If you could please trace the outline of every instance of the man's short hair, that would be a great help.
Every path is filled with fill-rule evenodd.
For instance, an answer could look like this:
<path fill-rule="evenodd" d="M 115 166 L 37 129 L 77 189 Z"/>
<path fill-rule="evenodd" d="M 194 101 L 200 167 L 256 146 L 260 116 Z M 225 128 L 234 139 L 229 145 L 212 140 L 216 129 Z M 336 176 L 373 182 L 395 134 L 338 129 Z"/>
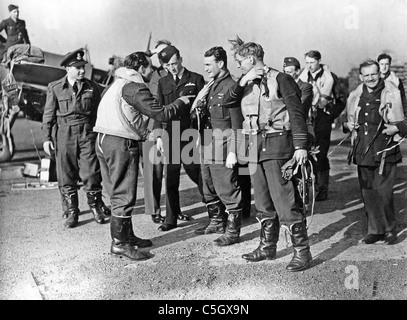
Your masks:
<path fill-rule="evenodd" d="M 124 67 L 128 69 L 132 69 L 136 71 L 140 68 L 140 66 L 146 67 L 150 64 L 149 63 L 146 53 L 144 52 L 138 51 L 140 52 L 135 52 L 130 54 L 125 58 L 124 63 Z"/>
<path fill-rule="evenodd" d="M 362 74 L 361 71 L 363 68 L 373 66 L 371 65 L 376 65 L 378 70 L 380 70 L 380 68 L 378 62 L 373 60 L 374 59 L 369 59 L 365 61 L 361 64 L 360 63 L 359 69 L 359 73 Z"/>
<path fill-rule="evenodd" d="M 219 46 L 215 46 L 205 52 L 204 57 L 209 57 L 214 56 L 216 62 L 223 61 L 224 63 L 225 68 L 227 68 L 227 54 L 225 50 L 221 47 Z"/>
<path fill-rule="evenodd" d="M 316 50 L 310 50 L 309 52 L 305 53 L 305 57 L 309 57 L 314 59 L 317 60 L 321 60 L 322 57 L 320 52 Z"/>
<path fill-rule="evenodd" d="M 387 59 L 389 60 L 389 64 L 391 64 L 392 60 L 392 57 L 389 55 L 385 53 L 383 53 L 379 55 L 377 59 L 377 62 L 379 62 L 383 59 Z"/>
<path fill-rule="evenodd" d="M 235 40 L 229 40 L 229 41 L 232 45 L 232 50 L 235 52 L 234 55 L 238 54 L 239 55 L 243 57 L 245 57 L 251 55 L 252 55 L 263 62 L 264 54 L 265 54 L 263 49 L 261 45 L 253 42 L 247 42 L 245 43 L 238 35 Z"/>

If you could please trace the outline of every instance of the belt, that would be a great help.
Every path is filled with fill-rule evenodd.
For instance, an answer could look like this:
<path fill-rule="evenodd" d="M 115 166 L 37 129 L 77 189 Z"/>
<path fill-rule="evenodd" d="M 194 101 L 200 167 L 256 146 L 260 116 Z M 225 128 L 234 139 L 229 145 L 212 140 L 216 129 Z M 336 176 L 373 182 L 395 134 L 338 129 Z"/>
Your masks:
<path fill-rule="evenodd" d="M 57 117 L 57 123 L 59 124 L 63 124 L 74 125 L 90 123 L 90 118 L 86 117 L 79 117 L 81 118 L 74 116 L 76 117 Z"/>

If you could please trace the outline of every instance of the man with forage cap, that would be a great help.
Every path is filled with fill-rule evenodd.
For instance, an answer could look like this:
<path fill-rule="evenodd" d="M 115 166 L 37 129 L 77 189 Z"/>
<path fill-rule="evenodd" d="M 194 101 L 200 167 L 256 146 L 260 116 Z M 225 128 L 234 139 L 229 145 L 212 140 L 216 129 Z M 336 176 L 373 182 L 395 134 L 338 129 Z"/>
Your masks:
<path fill-rule="evenodd" d="M 202 182 L 200 174 L 200 164 L 193 161 L 189 163 L 185 162 L 182 156 L 182 149 L 190 143 L 190 141 L 181 141 L 181 135 L 191 126 L 190 111 L 191 105 L 186 105 L 181 108 L 177 116 L 166 122 L 155 121 L 154 126 L 157 142 L 157 148 L 161 153 L 165 155 L 165 162 L 164 169 L 166 178 L 165 182 L 166 196 L 166 217 L 164 222 L 158 229 L 162 231 L 167 231 L 177 227 L 177 219 L 184 220 L 189 220 L 188 216 L 182 214 L 180 207 L 179 191 L 181 164 L 182 163 L 186 173 L 197 186 L 202 196 Z M 179 51 L 175 46 L 170 45 L 159 52 L 158 57 L 164 64 L 164 68 L 167 69 L 168 75 L 159 80 L 158 89 L 158 97 L 161 103 L 165 105 L 172 103 L 180 97 L 187 95 L 196 96 L 200 90 L 204 87 L 205 82 L 202 75 L 190 71 L 182 66 L 183 61 Z M 163 129 L 165 130 L 165 137 L 168 137 L 168 142 L 166 148 L 162 147 L 166 139 L 162 139 L 158 132 Z M 198 146 L 191 151 L 198 156 L 199 154 Z M 192 103 L 194 99 L 190 99 Z"/>
<path fill-rule="evenodd" d="M 102 181 L 99 163 L 95 151 L 96 133 L 92 131 L 96 118 L 96 114 L 101 95 L 101 90 L 98 84 L 84 77 L 85 71 L 84 66 L 88 63 L 84 59 L 84 52 L 81 48 L 65 55 L 60 65 L 66 68 L 67 75 L 61 79 L 50 83 L 47 90 L 47 97 L 43 117 L 42 129 L 45 140 L 43 144 L 44 150 L 49 156 L 55 148 L 58 181 L 63 203 L 65 221 L 64 226 L 68 228 L 74 228 L 78 223 L 79 218 L 78 187 L 77 181 L 81 180 L 87 196 L 87 201 L 96 222 L 101 224 L 105 222 L 107 218 L 111 213 L 102 200 Z"/>
<path fill-rule="evenodd" d="M 15 5 L 11 4 L 8 7 L 10 17 L 0 22 L 0 32 L 4 30 L 7 35 L 7 39 L 5 43 L 4 51 L 0 53 L 0 59 L 3 55 L 3 53 L 7 52 L 8 48 L 14 45 L 19 44 L 30 44 L 30 42 L 25 22 L 24 20 L 19 19 L 19 7 Z"/>

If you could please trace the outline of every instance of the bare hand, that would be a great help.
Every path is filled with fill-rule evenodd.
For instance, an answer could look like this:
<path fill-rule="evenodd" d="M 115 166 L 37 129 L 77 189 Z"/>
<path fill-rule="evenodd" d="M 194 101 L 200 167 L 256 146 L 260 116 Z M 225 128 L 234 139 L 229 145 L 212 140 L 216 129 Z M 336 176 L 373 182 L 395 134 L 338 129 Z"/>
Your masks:
<path fill-rule="evenodd" d="M 213 78 L 212 80 L 205 85 L 200 91 L 196 97 L 196 98 L 191 108 L 190 112 L 193 113 L 196 108 L 199 101 L 205 99 L 206 97 L 209 93 L 211 87 L 214 82 Z"/>
<path fill-rule="evenodd" d="M 226 160 L 226 167 L 230 169 L 231 169 L 236 165 L 237 161 L 237 157 L 235 153 L 233 152 L 229 152 Z"/>
<path fill-rule="evenodd" d="M 307 161 L 307 157 L 308 153 L 307 150 L 303 149 L 299 149 L 294 152 L 294 156 L 293 156 L 298 164 L 302 164 L 306 162 Z"/>
<path fill-rule="evenodd" d="M 177 99 L 180 99 L 182 101 L 187 105 L 190 103 L 190 100 L 188 100 L 196 97 L 195 95 L 185 95 L 187 96 L 182 96 Z"/>
<path fill-rule="evenodd" d="M 344 123 L 344 125 L 349 131 L 353 131 L 355 128 L 355 123 L 353 122 L 348 122 Z"/>
<path fill-rule="evenodd" d="M 265 72 L 264 68 L 258 68 L 254 67 L 245 75 L 244 75 L 240 81 L 240 85 L 243 86 L 247 85 L 248 82 L 256 79 L 260 79 L 264 74 Z"/>
<path fill-rule="evenodd" d="M 156 144 L 157 150 L 162 154 L 164 153 L 163 142 L 161 137 L 159 137 L 158 139 L 157 137 Z"/>
<path fill-rule="evenodd" d="M 383 124 L 385 125 L 385 129 L 382 130 L 382 133 L 387 135 L 392 136 L 396 134 L 400 130 L 396 127 L 398 126 L 387 124 Z"/>
<path fill-rule="evenodd" d="M 51 156 L 51 150 L 55 150 L 54 146 L 52 141 L 45 141 L 43 144 L 43 148 L 46 153 L 50 156 Z"/>

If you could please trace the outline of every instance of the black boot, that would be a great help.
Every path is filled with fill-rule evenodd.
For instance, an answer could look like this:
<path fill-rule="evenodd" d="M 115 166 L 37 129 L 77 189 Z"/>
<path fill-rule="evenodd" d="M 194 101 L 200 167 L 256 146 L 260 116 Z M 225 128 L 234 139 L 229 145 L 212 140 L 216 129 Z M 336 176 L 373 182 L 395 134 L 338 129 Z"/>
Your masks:
<path fill-rule="evenodd" d="M 61 187 L 59 187 L 60 195 L 61 195 L 61 199 L 62 213 L 63 211 L 62 216 L 65 219 L 69 218 L 68 217 L 68 207 L 66 202 L 65 197 L 61 190 Z"/>
<path fill-rule="evenodd" d="M 215 233 L 222 234 L 225 232 L 226 222 L 225 206 L 223 204 L 219 199 L 218 201 L 206 205 L 207 207 L 209 218 L 209 222 L 206 226 L 199 228 L 195 230 L 195 234 L 200 234 L 198 235 L 206 234 L 210 234 Z"/>
<path fill-rule="evenodd" d="M 68 217 L 64 223 L 65 228 L 73 228 L 78 225 L 79 215 L 80 211 L 78 207 L 78 195 L 75 191 L 75 193 L 67 194 L 64 195 L 64 204 L 65 202 L 67 208 L 66 212 Z"/>
<path fill-rule="evenodd" d="M 277 244 L 279 237 L 279 231 L 280 227 L 278 218 L 273 219 L 265 219 L 259 220 L 261 228 L 260 231 L 260 243 L 258 247 L 252 252 L 247 254 L 242 255 L 242 259 L 243 258 L 249 261 L 256 262 L 264 260 L 272 260 L 276 258 Z"/>
<path fill-rule="evenodd" d="M 228 218 L 226 224 L 226 229 L 224 234 L 220 237 L 214 240 L 215 244 L 219 246 L 226 246 L 234 244 L 239 242 L 240 240 L 241 223 L 242 215 L 242 209 L 238 209 L 234 210 L 230 210 L 228 214 Z"/>
<path fill-rule="evenodd" d="M 89 207 L 94 217 L 94 219 L 97 223 L 101 224 L 105 222 L 106 216 L 110 216 L 111 215 L 110 211 L 105 205 L 102 199 L 102 192 L 100 191 L 93 191 L 91 192 L 87 192 L 87 198 Z"/>
<path fill-rule="evenodd" d="M 309 244 L 309 238 L 308 240 L 307 230 L 304 222 L 300 222 L 302 223 L 297 223 L 291 226 L 291 238 L 293 246 L 294 251 L 294 255 L 291 261 L 286 268 L 289 271 L 294 272 L 304 270 L 308 268 L 312 260 Z"/>
<path fill-rule="evenodd" d="M 111 252 L 112 254 L 125 257 L 131 260 L 145 260 L 150 258 L 147 254 L 134 248 L 129 242 L 130 227 L 132 229 L 132 224 L 131 217 L 124 217 L 112 216 L 111 219 L 111 226 L 110 224 L 112 241 L 111 248 Z"/>
<path fill-rule="evenodd" d="M 151 240 L 147 239 L 142 239 L 136 236 L 135 235 L 133 229 L 132 223 L 130 223 L 129 234 L 129 239 L 128 241 L 131 246 L 137 246 L 138 248 L 142 248 L 151 247 L 153 244 Z"/>
<path fill-rule="evenodd" d="M 327 200 L 328 195 L 329 179 L 329 170 L 325 170 L 323 171 L 319 171 L 317 174 L 317 183 L 318 193 L 315 198 L 315 201 L 323 201 Z"/>

